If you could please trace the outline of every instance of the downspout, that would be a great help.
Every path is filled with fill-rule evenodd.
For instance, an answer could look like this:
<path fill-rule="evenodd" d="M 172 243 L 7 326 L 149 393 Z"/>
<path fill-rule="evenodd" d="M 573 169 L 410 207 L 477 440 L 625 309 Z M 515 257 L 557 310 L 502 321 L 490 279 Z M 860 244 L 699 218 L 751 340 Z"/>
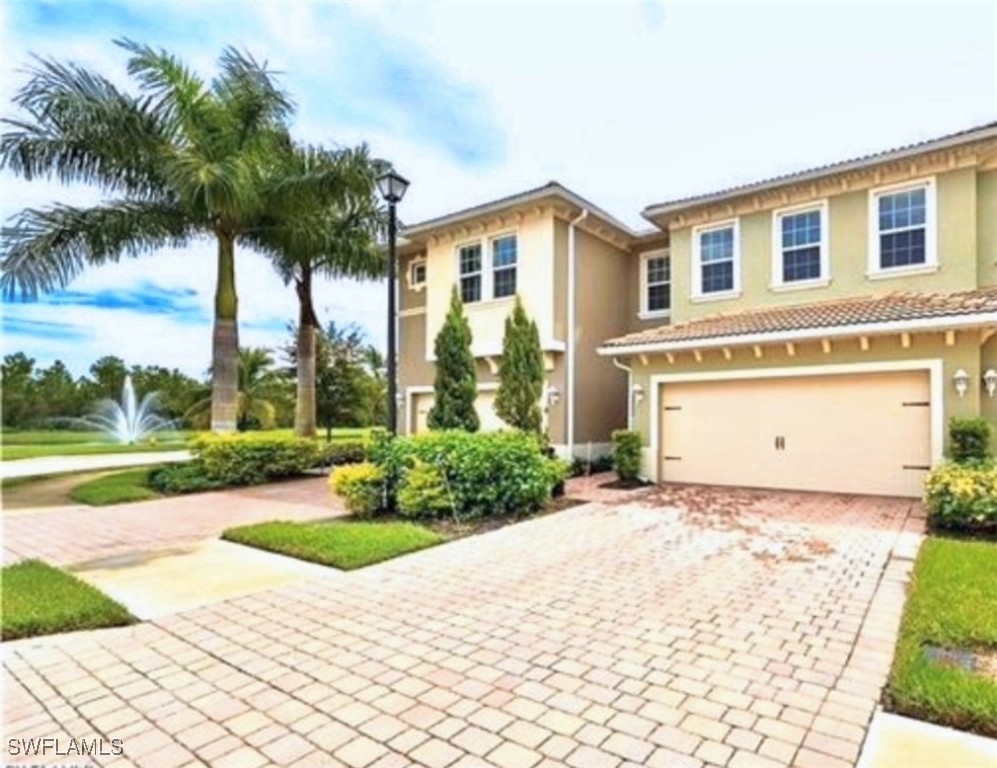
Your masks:
<path fill-rule="evenodd" d="M 617 357 L 613 357 L 612 362 L 615 367 L 626 372 L 628 377 L 627 382 L 628 419 L 627 426 L 628 431 L 632 431 L 633 427 L 634 403 L 632 376 L 632 368 L 622 364 Z"/>
<path fill-rule="evenodd" d="M 567 360 L 567 381 L 566 404 L 567 422 L 566 437 L 567 457 L 570 461 L 573 457 L 575 426 L 574 421 L 575 361 L 576 299 L 576 253 L 575 234 L 576 226 L 584 220 L 589 214 L 589 209 L 582 209 L 581 213 L 569 223 L 568 242 L 568 295 L 567 299 L 568 321 Z"/>

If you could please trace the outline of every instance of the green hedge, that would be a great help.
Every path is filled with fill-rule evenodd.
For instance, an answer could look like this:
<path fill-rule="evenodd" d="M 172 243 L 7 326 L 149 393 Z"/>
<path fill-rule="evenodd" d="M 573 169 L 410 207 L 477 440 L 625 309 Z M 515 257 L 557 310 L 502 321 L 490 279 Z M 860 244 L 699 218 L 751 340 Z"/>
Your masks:
<path fill-rule="evenodd" d="M 925 503 L 927 507 L 929 522 L 934 529 L 958 531 L 972 533 L 997 532 L 997 461 L 962 463 L 948 463 L 932 471 L 925 482 Z"/>
<path fill-rule="evenodd" d="M 367 442 L 359 440 L 342 440 L 344 441 L 331 442 L 321 446 L 320 453 L 320 463 L 324 466 L 339 466 L 364 462 L 368 457 Z"/>
<path fill-rule="evenodd" d="M 987 420 L 981 417 L 969 418 L 952 417 L 949 424 L 949 429 L 952 459 L 957 462 L 978 461 L 986 460 L 991 457 L 990 443 L 992 427 Z"/>
<path fill-rule="evenodd" d="M 374 435 L 370 449 L 371 461 L 383 471 L 388 492 L 404 504 L 404 514 L 414 517 L 431 517 L 450 513 L 459 518 L 482 517 L 537 511 L 551 496 L 552 490 L 566 475 L 566 463 L 546 457 L 538 436 L 518 431 L 475 433 L 453 430 L 432 432 L 414 437 L 390 439 L 382 435 Z"/>
<path fill-rule="evenodd" d="M 252 485 L 303 474 L 306 470 L 318 466 L 321 461 L 321 447 L 314 439 L 248 434 L 234 435 L 216 435 L 199 438 L 192 443 L 191 452 L 207 478 L 229 486 Z"/>
<path fill-rule="evenodd" d="M 627 430 L 617 430 L 612 433 L 613 449 L 613 465 L 620 479 L 624 481 L 637 480 L 640 470 L 641 436 L 638 432 Z"/>

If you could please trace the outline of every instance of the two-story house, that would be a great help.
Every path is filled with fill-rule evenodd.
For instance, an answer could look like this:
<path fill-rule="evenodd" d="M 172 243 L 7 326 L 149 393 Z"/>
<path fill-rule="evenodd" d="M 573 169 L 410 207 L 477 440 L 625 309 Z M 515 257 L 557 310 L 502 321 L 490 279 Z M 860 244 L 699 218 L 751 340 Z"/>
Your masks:
<path fill-rule="evenodd" d="M 501 427 L 490 406 L 509 297 L 518 292 L 540 326 L 547 364 L 549 433 L 564 454 L 582 454 L 589 443 L 604 448 L 612 429 L 629 424 L 644 437 L 643 473 L 651 480 L 912 496 L 919 495 L 927 468 L 940 461 L 946 446 L 946 424 L 953 415 L 983 416 L 997 426 L 997 123 L 907 147 L 710 194 L 649 206 L 643 213 L 656 230 L 639 234 L 557 184 L 409 227 L 401 305 L 401 376 L 409 431 L 421 430 L 432 395 L 432 340 L 442 321 L 451 287 L 457 283 L 467 303 L 481 375 L 483 425 Z"/>

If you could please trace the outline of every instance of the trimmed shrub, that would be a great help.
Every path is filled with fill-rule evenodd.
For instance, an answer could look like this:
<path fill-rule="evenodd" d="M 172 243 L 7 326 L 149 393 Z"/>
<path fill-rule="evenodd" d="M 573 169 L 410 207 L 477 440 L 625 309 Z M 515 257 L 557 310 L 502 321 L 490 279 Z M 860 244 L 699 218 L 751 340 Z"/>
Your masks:
<path fill-rule="evenodd" d="M 636 480 L 640 471 L 641 437 L 638 432 L 627 430 L 617 430 L 612 433 L 613 449 L 613 466 L 622 482 Z"/>
<path fill-rule="evenodd" d="M 382 509 L 384 504 L 384 474 L 379 468 L 367 462 L 357 464 L 347 465 L 336 468 L 330 476 L 330 486 L 334 493 L 343 498 L 348 510 L 359 517 L 369 517 Z"/>
<path fill-rule="evenodd" d="M 414 464 L 404 472 L 397 493 L 397 511 L 407 517 L 440 517 L 455 512 L 446 478 L 437 467 L 415 459 Z"/>
<path fill-rule="evenodd" d="M 320 453 L 322 466 L 337 466 L 360 463 L 366 461 L 368 457 L 367 445 L 364 441 L 345 441 L 331 442 L 321 446 Z"/>
<path fill-rule="evenodd" d="M 928 509 L 928 521 L 934 529 L 959 531 L 973 533 L 997 531 L 997 461 L 969 463 L 948 463 L 932 471 L 925 482 L 925 502 Z"/>
<path fill-rule="evenodd" d="M 191 450 L 197 463 L 202 467 L 207 478 L 227 486 L 253 485 L 280 478 L 293 477 L 319 465 L 321 460 L 321 448 L 314 439 L 263 435 L 243 434 L 210 436 L 199 438 L 192 443 Z"/>
<path fill-rule="evenodd" d="M 224 487 L 223 483 L 209 478 L 200 462 L 194 461 L 171 464 L 151 471 L 148 478 L 148 483 L 150 487 L 159 492 L 166 494 L 179 494 L 201 492 L 215 490 Z"/>
<path fill-rule="evenodd" d="M 409 438 L 375 441 L 371 448 L 372 461 L 384 472 L 388 486 L 400 488 L 417 461 L 432 465 L 445 477 L 453 498 L 454 514 L 459 517 L 481 517 L 537 511 L 550 497 L 553 486 L 564 474 L 563 463 L 545 457 L 539 438 L 535 435 L 514 431 L 503 431 L 491 433 L 468 433 L 457 429 L 430 433 Z M 430 516 L 440 512 L 431 509 L 423 511 L 421 516 Z"/>
<path fill-rule="evenodd" d="M 594 458 L 590 462 L 585 459 L 576 456 L 572 461 L 570 465 L 569 477 L 575 477 L 606 472 L 614 469 L 614 462 L 611 454 Z"/>
<path fill-rule="evenodd" d="M 984 460 L 991 457 L 990 441 L 992 428 L 988 421 L 982 417 L 970 418 L 953 417 L 950 421 L 949 430 L 952 459 L 957 462 Z"/>

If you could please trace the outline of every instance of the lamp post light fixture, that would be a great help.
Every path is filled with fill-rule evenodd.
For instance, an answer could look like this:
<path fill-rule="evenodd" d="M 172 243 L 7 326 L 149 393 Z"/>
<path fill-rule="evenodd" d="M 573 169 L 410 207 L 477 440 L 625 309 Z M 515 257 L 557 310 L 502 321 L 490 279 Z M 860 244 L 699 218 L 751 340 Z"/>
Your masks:
<path fill-rule="evenodd" d="M 983 375 L 983 381 L 985 389 L 989 397 L 993 398 L 997 392 L 997 370 L 990 368 Z"/>
<path fill-rule="evenodd" d="M 396 315 L 396 252 L 397 228 L 396 205 L 402 200 L 409 185 L 407 180 L 392 170 L 377 178 L 377 187 L 382 197 L 388 204 L 389 213 L 388 230 L 388 318 L 387 341 L 387 391 L 388 429 L 391 435 L 397 435 L 397 392 L 396 369 L 397 364 Z"/>

